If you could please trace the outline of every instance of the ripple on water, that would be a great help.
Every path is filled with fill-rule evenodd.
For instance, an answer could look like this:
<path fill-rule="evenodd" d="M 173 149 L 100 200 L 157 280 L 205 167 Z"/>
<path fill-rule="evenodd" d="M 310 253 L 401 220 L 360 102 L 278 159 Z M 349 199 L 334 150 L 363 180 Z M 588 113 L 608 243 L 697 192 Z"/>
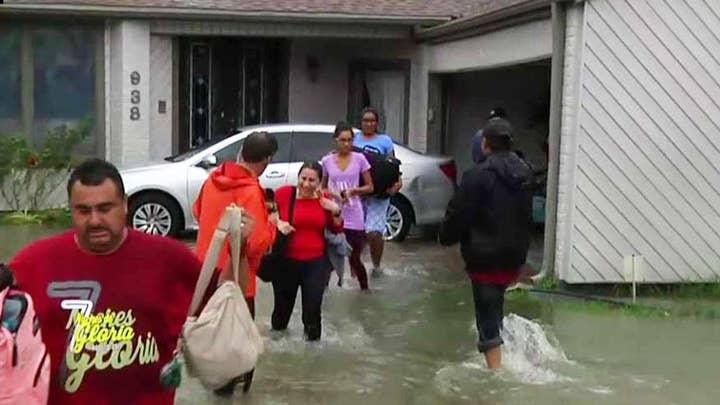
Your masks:
<path fill-rule="evenodd" d="M 614 391 L 609 387 L 605 386 L 598 386 L 596 387 L 591 387 L 587 389 L 589 391 L 596 394 L 603 395 L 608 395 L 613 394 Z"/>
<path fill-rule="evenodd" d="M 293 315 L 286 331 L 271 331 L 269 323 L 261 325 L 261 332 L 264 337 L 266 350 L 270 352 L 299 353 L 316 353 L 323 356 L 326 350 L 337 350 L 352 354 L 363 353 L 370 356 L 374 351 L 372 347 L 373 339 L 367 334 L 361 324 L 347 320 L 333 320 L 323 319 L 322 340 L 314 342 L 306 342 L 304 336 L 301 315 L 297 313 Z"/>

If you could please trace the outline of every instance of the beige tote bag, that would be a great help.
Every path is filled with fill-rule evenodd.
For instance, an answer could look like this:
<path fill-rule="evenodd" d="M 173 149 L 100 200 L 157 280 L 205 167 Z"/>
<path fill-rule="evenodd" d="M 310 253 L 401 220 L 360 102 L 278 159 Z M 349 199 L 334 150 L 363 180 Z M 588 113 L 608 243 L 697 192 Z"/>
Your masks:
<path fill-rule="evenodd" d="M 250 313 L 242 291 L 238 284 L 240 257 L 242 209 L 234 204 L 227 207 L 216 229 L 195 288 L 188 317 L 182 329 L 180 347 L 187 366 L 188 374 L 199 379 L 207 389 L 216 389 L 225 385 L 233 379 L 255 368 L 259 356 L 263 351 L 263 340 Z M 230 237 L 231 261 L 234 281 L 226 281 L 219 285 L 200 314 L 194 316 L 204 296 L 217 264 L 219 252 L 228 236 Z"/>

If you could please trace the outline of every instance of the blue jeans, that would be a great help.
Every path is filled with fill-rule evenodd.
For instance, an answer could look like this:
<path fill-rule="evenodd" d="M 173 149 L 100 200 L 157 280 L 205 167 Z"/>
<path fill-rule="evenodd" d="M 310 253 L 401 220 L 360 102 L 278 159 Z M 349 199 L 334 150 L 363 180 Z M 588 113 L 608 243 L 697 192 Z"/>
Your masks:
<path fill-rule="evenodd" d="M 475 307 L 476 325 L 479 337 L 478 342 L 478 350 L 483 353 L 490 349 L 497 347 L 504 343 L 500 335 L 503 325 L 504 295 L 507 286 L 487 283 L 472 282 L 472 288 Z"/>

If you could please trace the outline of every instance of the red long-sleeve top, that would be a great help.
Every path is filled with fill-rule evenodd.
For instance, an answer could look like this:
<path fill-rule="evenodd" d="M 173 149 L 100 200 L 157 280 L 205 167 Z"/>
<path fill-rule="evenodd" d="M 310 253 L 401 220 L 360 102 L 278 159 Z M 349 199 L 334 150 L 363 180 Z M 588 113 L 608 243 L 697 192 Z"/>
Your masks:
<path fill-rule="evenodd" d="M 306 261 L 320 258 L 324 255 L 325 247 L 324 231 L 326 227 L 333 233 L 343 232 L 343 223 L 336 224 L 331 213 L 322 208 L 318 198 L 307 199 L 297 198 L 295 204 L 293 217 L 291 224 L 296 230 L 291 234 L 286 253 L 288 258 L 299 261 Z M 283 186 L 276 190 L 275 197 L 281 220 L 288 221 L 291 196 L 294 188 L 290 186 Z"/>

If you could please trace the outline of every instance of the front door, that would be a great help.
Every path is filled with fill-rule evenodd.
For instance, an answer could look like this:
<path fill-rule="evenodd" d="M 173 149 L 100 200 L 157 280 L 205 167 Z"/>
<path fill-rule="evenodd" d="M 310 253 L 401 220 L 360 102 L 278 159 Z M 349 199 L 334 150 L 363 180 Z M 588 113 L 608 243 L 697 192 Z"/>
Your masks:
<path fill-rule="evenodd" d="M 286 45 L 283 41 L 240 38 L 193 38 L 181 38 L 180 57 L 180 111 L 179 118 L 180 138 L 178 144 L 181 152 L 209 141 L 220 139 L 236 133 L 244 126 L 285 121 L 287 100 L 280 100 L 281 87 L 286 85 L 287 67 L 282 57 Z"/>
<path fill-rule="evenodd" d="M 224 137 L 234 134 L 240 125 L 239 115 L 242 95 L 242 53 L 237 53 L 237 41 L 230 39 L 221 39 L 214 42 L 212 48 L 214 53 L 212 93 L 210 98 L 212 107 L 211 116 L 211 121 L 213 125 L 213 137 Z"/>
<path fill-rule="evenodd" d="M 349 120 L 354 125 L 360 126 L 360 112 L 365 107 L 370 106 L 376 109 L 380 115 L 379 120 L 378 131 L 389 134 L 396 142 L 407 143 L 409 103 L 410 64 L 408 60 L 357 60 L 350 63 L 350 76 L 348 110 Z"/>

